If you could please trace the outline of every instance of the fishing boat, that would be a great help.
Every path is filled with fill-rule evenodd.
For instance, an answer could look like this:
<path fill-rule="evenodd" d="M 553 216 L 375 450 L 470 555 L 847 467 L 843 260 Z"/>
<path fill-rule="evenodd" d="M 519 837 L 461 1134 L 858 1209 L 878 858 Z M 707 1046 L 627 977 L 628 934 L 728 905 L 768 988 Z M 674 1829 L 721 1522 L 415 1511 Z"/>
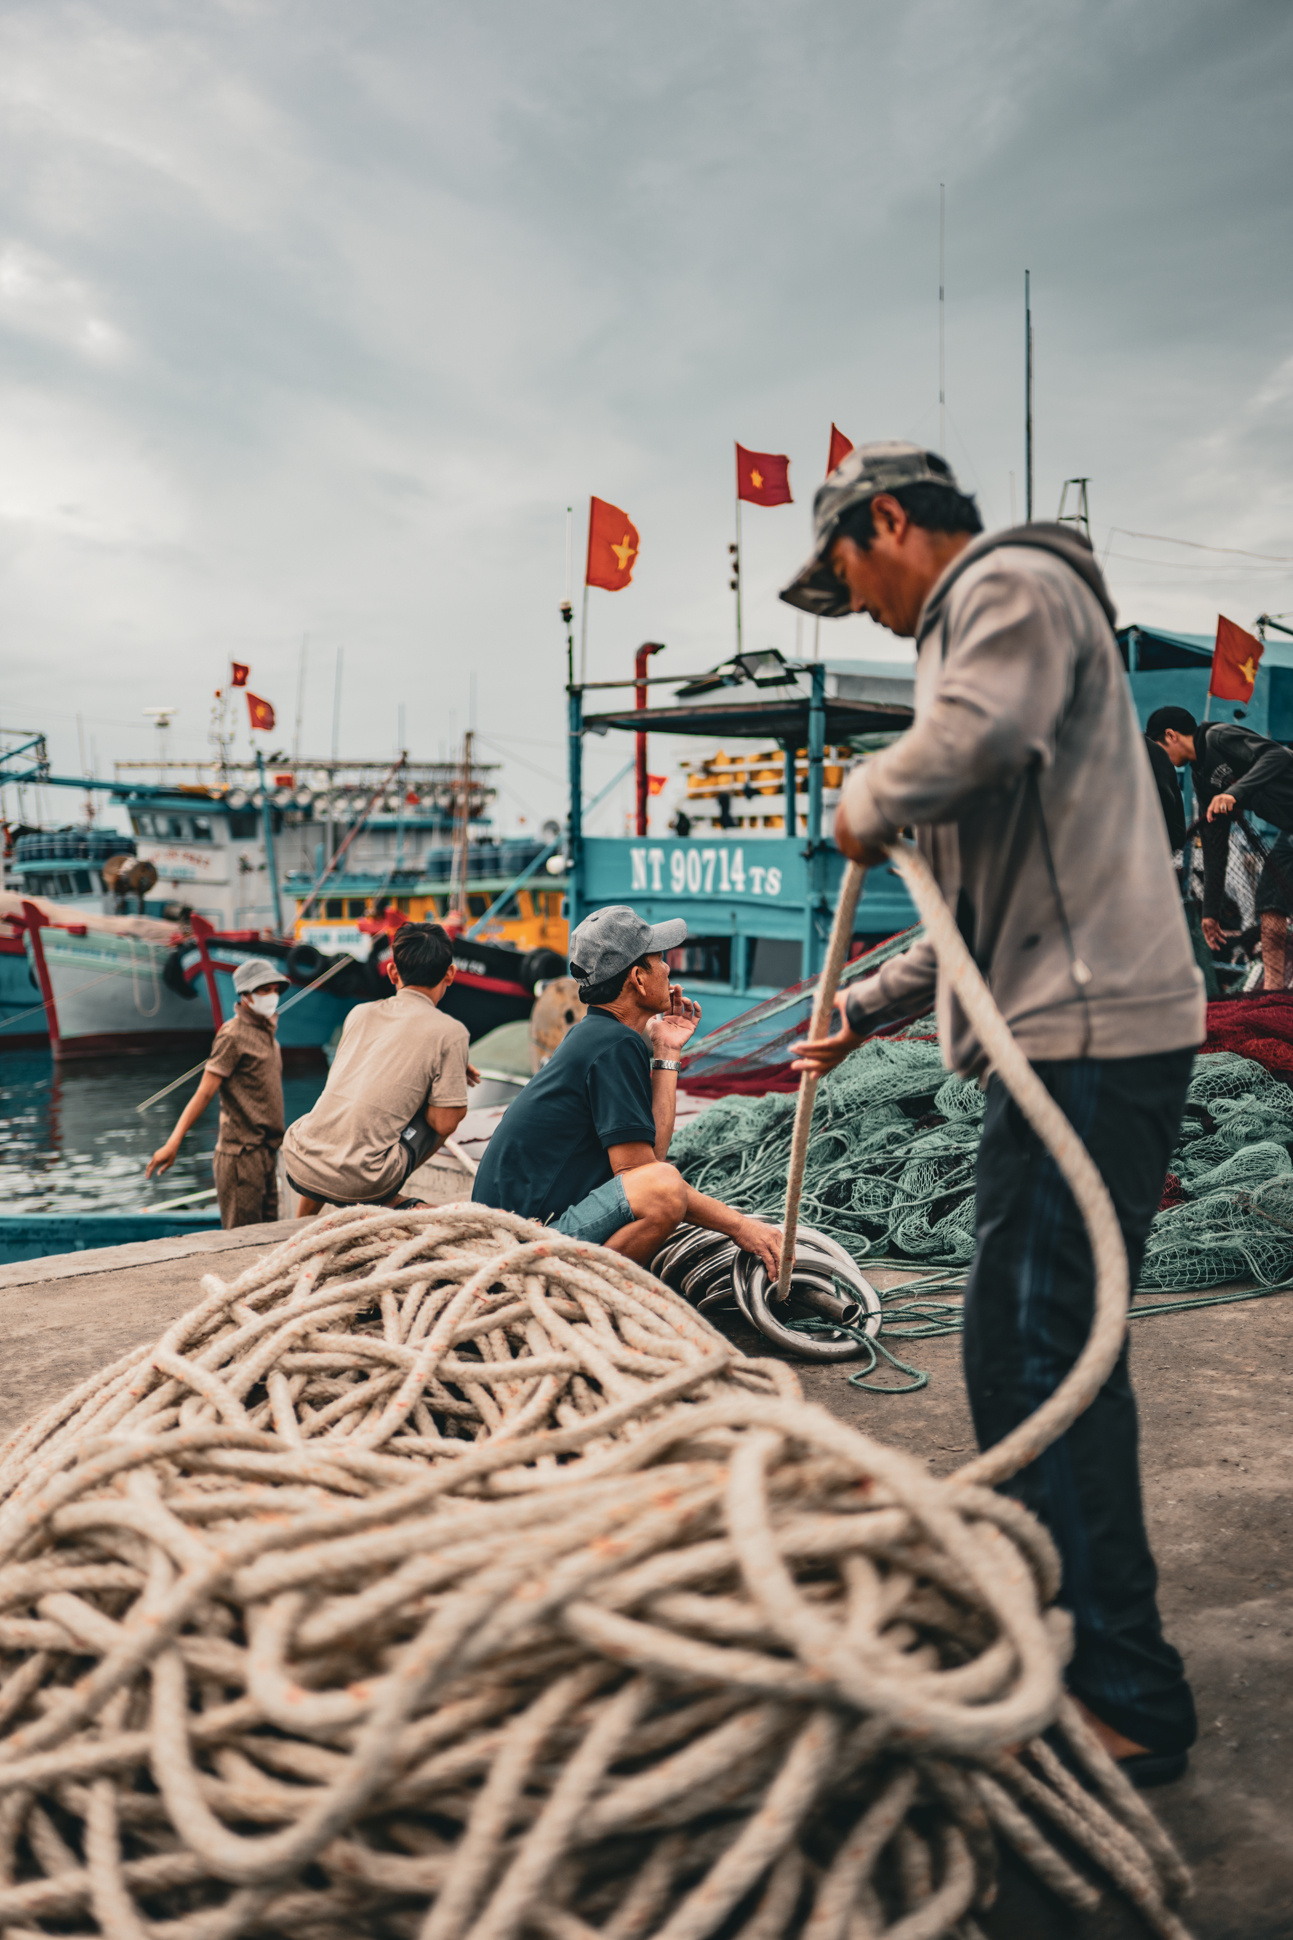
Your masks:
<path fill-rule="evenodd" d="M 671 703 L 586 714 L 584 686 L 569 686 L 570 866 L 567 903 L 572 927 L 595 908 L 628 901 L 648 923 L 685 918 L 688 938 L 668 959 L 685 993 L 700 1002 L 706 1034 L 820 970 L 844 861 L 830 834 L 845 765 L 887 744 L 911 724 L 915 682 L 910 664 L 845 661 L 787 662 L 776 652 L 741 655 L 704 675 L 671 682 L 680 689 Z M 613 731 L 639 735 L 639 767 L 645 762 L 645 737 L 662 733 L 709 741 L 716 751 L 684 766 L 684 782 L 668 835 L 648 834 L 643 789 L 636 836 L 585 837 L 581 814 L 583 737 Z M 855 951 L 911 926 L 916 913 L 898 876 L 888 867 L 869 873 L 856 924 Z"/>
<path fill-rule="evenodd" d="M 264 764 L 121 763 L 109 790 L 130 817 L 129 838 L 98 830 L 28 831 L 18 838 L 3 909 L 6 950 L 0 957 L 0 1043 L 36 1039 L 42 1022 L 60 1058 L 202 1049 L 235 1003 L 231 976 L 239 961 L 254 954 L 282 962 L 290 996 L 282 1008 L 280 1041 L 287 1055 L 319 1056 L 335 1039 L 349 1007 L 390 993 L 384 970 L 389 915 L 428 882 L 416 908 L 434 913 L 439 877 L 448 877 L 456 830 L 465 830 L 483 852 L 493 791 L 488 769 L 469 763 L 465 810 L 459 763 L 418 764 L 401 757 L 397 762 Z M 473 941 L 460 966 L 464 1020 L 476 1033 L 528 1010 L 543 962 L 499 933 Z M 347 936 L 326 952 L 308 928 L 300 935 L 285 920 L 284 876 L 302 891 L 297 901 L 318 909 L 320 884 L 343 888 L 323 906 L 329 914 L 341 903 L 364 943 Z M 494 843 L 491 863 L 467 886 L 473 896 L 502 889 L 514 856 Z M 559 929 L 561 885 L 554 883 L 543 906 L 525 912 L 531 930 Z M 164 772 L 161 781 L 145 782 L 133 771 L 147 766 Z M 34 777 L 47 785 L 64 785 L 45 768 Z"/>

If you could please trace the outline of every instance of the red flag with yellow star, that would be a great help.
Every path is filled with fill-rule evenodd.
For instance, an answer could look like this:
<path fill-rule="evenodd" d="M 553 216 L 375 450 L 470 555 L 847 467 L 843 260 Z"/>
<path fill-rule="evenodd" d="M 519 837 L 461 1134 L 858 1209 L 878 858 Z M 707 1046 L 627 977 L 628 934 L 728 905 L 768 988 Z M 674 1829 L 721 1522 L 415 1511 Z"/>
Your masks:
<path fill-rule="evenodd" d="M 789 456 L 748 451 L 737 443 L 736 447 L 737 481 L 737 499 L 765 506 L 774 506 L 793 502 L 788 479 Z"/>
<path fill-rule="evenodd" d="M 1258 665 L 1263 653 L 1263 643 L 1224 617 L 1218 616 L 1216 636 L 1209 691 L 1214 697 L 1247 703 L 1252 698 Z"/>
<path fill-rule="evenodd" d="M 275 711 L 270 703 L 255 695 L 248 688 L 246 697 L 249 711 L 249 726 L 255 730 L 272 730 L 275 725 Z"/>
<path fill-rule="evenodd" d="M 831 428 L 827 472 L 833 472 L 846 455 L 855 448 L 853 442 L 842 433 L 832 421 Z"/>
<path fill-rule="evenodd" d="M 622 590 L 630 584 L 639 546 L 639 532 L 622 510 L 594 496 L 590 501 L 586 579 L 586 585 L 610 591 Z"/>

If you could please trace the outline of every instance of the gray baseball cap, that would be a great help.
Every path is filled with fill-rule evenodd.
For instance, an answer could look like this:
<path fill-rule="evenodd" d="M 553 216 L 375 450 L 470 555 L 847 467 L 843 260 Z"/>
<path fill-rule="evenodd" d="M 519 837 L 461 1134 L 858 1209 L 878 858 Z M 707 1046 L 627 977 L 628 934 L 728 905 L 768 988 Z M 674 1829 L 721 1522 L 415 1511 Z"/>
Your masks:
<path fill-rule="evenodd" d="M 596 909 L 579 924 L 569 941 L 569 961 L 571 972 L 582 984 L 593 985 L 604 982 L 635 963 L 643 955 L 674 949 L 687 937 L 687 921 L 678 918 L 653 926 L 644 922 L 630 906 L 616 905 Z"/>
<path fill-rule="evenodd" d="M 937 483 L 958 492 L 962 489 L 944 458 L 921 447 L 901 441 L 884 441 L 853 448 L 817 489 L 814 500 L 814 550 L 801 570 L 779 596 L 783 601 L 820 617 L 838 617 L 850 613 L 849 595 L 829 565 L 828 554 L 839 521 L 843 514 L 879 493 L 922 482 Z"/>
<path fill-rule="evenodd" d="M 233 983 L 236 994 L 241 997 L 269 985 L 284 984 L 289 981 L 282 967 L 260 958 L 251 958 L 238 963 L 233 972 Z"/>

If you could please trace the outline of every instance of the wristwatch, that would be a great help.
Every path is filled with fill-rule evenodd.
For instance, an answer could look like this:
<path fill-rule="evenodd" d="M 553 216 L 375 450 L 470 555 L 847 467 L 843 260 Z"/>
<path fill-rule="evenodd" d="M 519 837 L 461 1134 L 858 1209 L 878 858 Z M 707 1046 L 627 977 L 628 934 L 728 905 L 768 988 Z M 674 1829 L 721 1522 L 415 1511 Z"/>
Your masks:
<path fill-rule="evenodd" d="M 681 1069 L 680 1061 L 675 1060 L 653 1058 L 651 1062 L 651 1071 L 671 1071 L 677 1074 Z"/>

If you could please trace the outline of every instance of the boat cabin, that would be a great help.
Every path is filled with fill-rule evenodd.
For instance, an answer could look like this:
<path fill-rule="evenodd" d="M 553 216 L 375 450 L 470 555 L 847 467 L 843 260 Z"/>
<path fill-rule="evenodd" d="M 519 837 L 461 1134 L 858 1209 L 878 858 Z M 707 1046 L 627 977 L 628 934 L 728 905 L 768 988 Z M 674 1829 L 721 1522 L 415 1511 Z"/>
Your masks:
<path fill-rule="evenodd" d="M 569 691 L 570 879 L 567 900 L 571 929 L 592 909 L 625 901 L 651 924 L 682 916 L 689 938 L 669 961 L 686 993 L 702 1002 L 706 1033 L 821 968 L 844 864 L 831 833 L 845 765 L 888 743 L 911 724 L 913 669 L 904 663 L 831 662 L 781 663 L 756 678 L 743 669 L 769 657 L 745 656 L 700 682 L 679 682 L 685 691 L 666 704 L 599 712 L 600 688 L 636 686 L 636 681 L 571 685 Z M 687 736 L 715 743 L 723 755 L 689 766 L 684 832 L 654 838 L 584 836 L 582 823 L 584 737 L 613 731 Z M 907 927 L 917 918 L 899 876 L 887 865 L 869 873 L 855 924 L 856 951 Z"/>

